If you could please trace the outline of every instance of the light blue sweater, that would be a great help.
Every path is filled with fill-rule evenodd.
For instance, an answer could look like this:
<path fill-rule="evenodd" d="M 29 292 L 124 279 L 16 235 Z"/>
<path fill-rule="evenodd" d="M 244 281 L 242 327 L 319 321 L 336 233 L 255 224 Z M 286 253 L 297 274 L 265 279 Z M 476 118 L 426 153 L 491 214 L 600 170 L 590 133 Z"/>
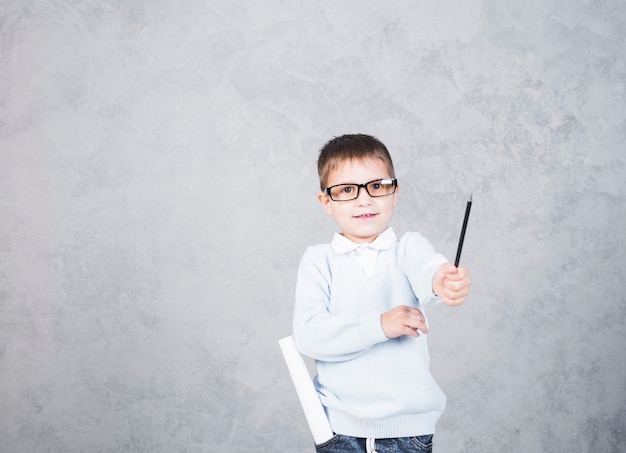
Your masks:
<path fill-rule="evenodd" d="M 315 384 L 334 432 L 350 436 L 370 438 L 404 437 L 431 434 L 435 433 L 435 425 L 445 406 L 445 396 L 434 380 L 429 370 L 429 356 L 426 335 L 387 339 L 381 325 L 380 315 L 398 305 L 414 306 L 423 311 L 424 306 L 440 301 L 432 294 L 432 277 L 439 266 L 448 261 L 441 255 L 436 253 L 430 243 L 418 233 L 407 233 L 387 250 L 380 250 L 372 279 L 368 278 L 350 254 L 339 254 L 328 244 L 309 247 L 304 254 L 299 267 L 293 325 L 294 336 L 300 352 L 316 360 L 317 372 Z"/>

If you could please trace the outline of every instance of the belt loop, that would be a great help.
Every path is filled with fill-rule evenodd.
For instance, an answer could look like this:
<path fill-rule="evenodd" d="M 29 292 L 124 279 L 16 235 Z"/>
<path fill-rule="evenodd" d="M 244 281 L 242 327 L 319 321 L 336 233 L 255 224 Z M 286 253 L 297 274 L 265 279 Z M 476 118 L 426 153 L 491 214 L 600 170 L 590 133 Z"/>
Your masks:
<path fill-rule="evenodd" d="M 367 438 L 366 441 L 366 452 L 369 453 L 377 453 L 375 449 L 375 443 L 376 439 L 372 438 Z"/>

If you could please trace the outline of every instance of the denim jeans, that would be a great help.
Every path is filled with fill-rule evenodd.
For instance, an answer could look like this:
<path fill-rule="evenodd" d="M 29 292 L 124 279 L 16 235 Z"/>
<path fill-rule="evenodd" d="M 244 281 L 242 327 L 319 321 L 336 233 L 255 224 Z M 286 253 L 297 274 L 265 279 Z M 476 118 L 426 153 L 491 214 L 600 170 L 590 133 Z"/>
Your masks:
<path fill-rule="evenodd" d="M 432 453 L 433 443 L 433 435 L 425 435 L 423 436 L 397 438 L 376 439 L 374 444 L 376 453 Z M 316 452 L 329 453 L 367 453 L 366 443 L 368 439 L 362 438 L 358 438 L 336 434 L 333 438 L 322 444 L 316 445 Z"/>

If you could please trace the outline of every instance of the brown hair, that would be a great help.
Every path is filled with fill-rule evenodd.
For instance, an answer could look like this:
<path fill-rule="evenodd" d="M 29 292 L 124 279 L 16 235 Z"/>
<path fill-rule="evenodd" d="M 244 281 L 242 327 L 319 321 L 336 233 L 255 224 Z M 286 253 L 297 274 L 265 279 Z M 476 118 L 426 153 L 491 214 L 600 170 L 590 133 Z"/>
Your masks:
<path fill-rule="evenodd" d="M 327 142 L 321 150 L 318 159 L 318 172 L 320 180 L 320 186 L 322 191 L 326 190 L 328 176 L 330 172 L 343 162 L 350 160 L 360 160 L 369 158 L 380 159 L 386 166 L 391 177 L 395 179 L 395 174 L 392 159 L 385 145 L 375 137 L 363 134 L 348 134 L 342 136 L 336 137 Z"/>

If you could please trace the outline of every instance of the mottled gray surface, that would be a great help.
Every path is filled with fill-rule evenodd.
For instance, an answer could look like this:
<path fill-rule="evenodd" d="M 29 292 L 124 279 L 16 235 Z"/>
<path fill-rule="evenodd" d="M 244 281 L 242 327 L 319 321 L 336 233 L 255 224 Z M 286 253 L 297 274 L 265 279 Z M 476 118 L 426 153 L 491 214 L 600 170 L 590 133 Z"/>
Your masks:
<path fill-rule="evenodd" d="M 276 341 L 289 334 L 297 264 L 306 245 L 329 240 L 336 227 L 316 203 L 315 153 L 329 137 L 348 132 L 372 132 L 390 146 L 402 187 L 393 226 L 398 233 L 418 229 L 449 257 L 454 255 L 467 193 L 473 190 L 474 204 L 462 260 L 474 274 L 473 295 L 462 308 L 435 307 L 430 311 L 433 372 L 450 398 L 436 436 L 436 452 L 626 452 L 625 278 L 626 8 L 621 1 L 548 0 L 544 1 L 235 1 L 189 2 L 141 1 L 0 1 L 0 452 L 312 452 L 312 441 Z"/>

